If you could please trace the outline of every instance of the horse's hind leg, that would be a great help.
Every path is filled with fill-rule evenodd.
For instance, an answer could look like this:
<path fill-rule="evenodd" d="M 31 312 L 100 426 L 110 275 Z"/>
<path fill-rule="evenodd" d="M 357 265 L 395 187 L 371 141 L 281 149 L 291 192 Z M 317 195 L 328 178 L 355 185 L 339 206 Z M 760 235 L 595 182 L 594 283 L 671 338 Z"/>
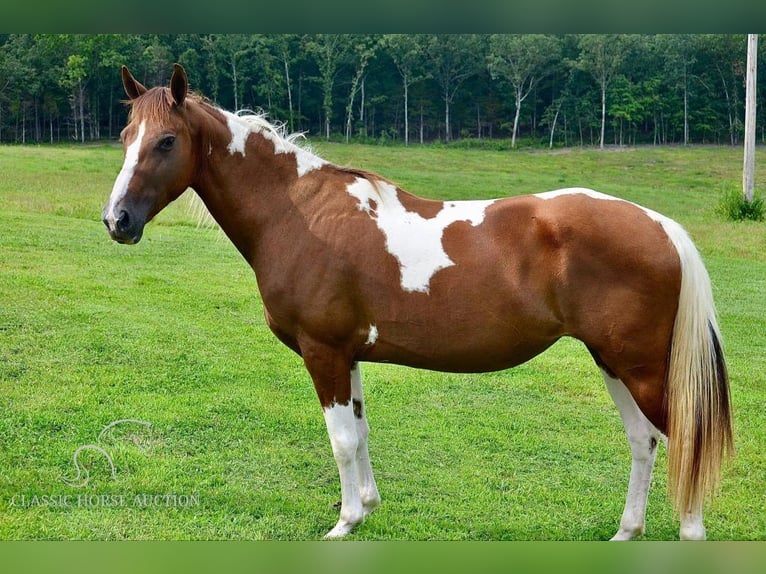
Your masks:
<path fill-rule="evenodd" d="M 356 463 L 360 494 L 365 516 L 379 506 L 381 501 L 376 484 L 371 466 L 368 449 L 368 443 L 369 427 L 366 415 L 366 407 L 363 396 L 361 370 L 359 364 L 355 363 L 351 370 L 351 385 L 353 412 L 355 417 L 358 441 L 356 452 Z"/>
<path fill-rule="evenodd" d="M 629 540 L 644 533 L 646 504 L 655 460 L 658 441 L 666 439 L 640 410 L 632 396 L 621 380 L 614 378 L 602 370 L 608 391 L 619 411 L 624 424 L 632 455 L 631 472 L 625 506 L 618 531 L 611 540 Z"/>
<path fill-rule="evenodd" d="M 706 540 L 706 532 L 703 521 L 703 513 L 701 508 L 699 508 L 694 511 L 681 513 L 680 538 L 682 540 Z"/>

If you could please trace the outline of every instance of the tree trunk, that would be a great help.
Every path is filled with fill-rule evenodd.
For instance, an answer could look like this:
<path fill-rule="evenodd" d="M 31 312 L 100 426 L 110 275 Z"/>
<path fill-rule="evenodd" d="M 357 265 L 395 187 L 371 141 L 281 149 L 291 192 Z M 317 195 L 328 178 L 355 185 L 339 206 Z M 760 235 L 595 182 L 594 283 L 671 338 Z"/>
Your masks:
<path fill-rule="evenodd" d="M 40 142 L 42 139 L 42 131 L 39 114 L 39 110 L 38 101 L 36 97 L 34 101 L 35 125 L 35 142 Z"/>
<path fill-rule="evenodd" d="M 409 134 L 408 111 L 408 80 L 406 77 L 403 82 L 404 86 L 404 136 L 405 146 L 409 145 Z"/>
<path fill-rule="evenodd" d="M 420 144 L 422 145 L 424 142 L 424 125 L 423 106 L 421 102 L 420 111 L 420 130 L 419 128 Z"/>
<path fill-rule="evenodd" d="M 756 87 L 757 65 L 757 50 L 758 34 L 748 34 L 747 68 L 746 87 L 744 162 L 743 175 L 743 192 L 745 199 L 749 202 L 753 202 L 754 192 L 755 144 L 756 112 Z"/>
<path fill-rule="evenodd" d="M 601 85 L 601 120 L 600 143 L 600 149 L 604 149 L 605 126 L 606 106 L 606 84 L 605 80 L 602 80 Z"/>
<path fill-rule="evenodd" d="M 362 77 L 360 88 L 360 98 L 359 115 L 359 119 L 361 127 L 360 131 L 360 135 L 366 137 L 367 134 L 366 129 L 365 106 L 365 97 L 366 99 L 365 87 L 366 75 Z"/>
<path fill-rule="evenodd" d="M 238 80 L 236 62 L 234 57 L 232 57 L 231 65 L 232 67 L 232 75 L 234 98 L 234 111 L 236 112 L 240 110 L 239 106 L 238 97 Z"/>
<path fill-rule="evenodd" d="M 74 132 L 74 141 L 77 141 L 79 138 L 78 128 L 77 105 L 77 98 L 76 93 L 73 89 L 71 100 L 72 112 Z"/>
<path fill-rule="evenodd" d="M 730 145 L 735 145 L 734 136 L 735 131 L 734 127 L 734 123 L 732 113 L 731 100 L 726 80 L 722 70 L 720 66 L 716 66 L 720 76 L 725 96 L 729 128 L 729 133 Z"/>
<path fill-rule="evenodd" d="M 325 136 L 327 141 L 331 140 L 330 139 L 330 124 L 332 113 L 332 85 L 325 82 L 324 89 L 323 103 L 325 118 Z"/>
<path fill-rule="evenodd" d="M 482 131 L 481 122 L 480 109 L 480 105 L 477 101 L 477 137 L 478 139 L 482 139 Z"/>
<path fill-rule="evenodd" d="M 348 143 L 350 139 L 353 117 L 353 104 L 360 80 L 362 80 L 362 75 L 363 68 L 358 70 L 356 75 L 353 77 L 348 102 L 346 109 L 346 122 L 345 135 L 346 143 Z"/>
<path fill-rule="evenodd" d="M 285 77 L 287 90 L 288 102 L 289 118 L 288 123 L 290 133 L 294 132 L 294 118 L 292 96 L 291 83 L 290 85 L 289 67 L 287 58 L 285 57 L 283 61 L 284 65 Z"/>
<path fill-rule="evenodd" d="M 449 99 L 448 90 L 445 89 L 445 98 L 444 96 L 445 104 L 445 139 L 448 143 L 451 139 L 450 120 L 450 104 Z"/>
<path fill-rule="evenodd" d="M 298 93 L 297 110 L 299 120 L 302 116 L 302 92 L 303 76 L 302 72 L 299 76 Z M 301 120 L 301 129 L 303 125 L 303 123 Z"/>
<path fill-rule="evenodd" d="M 560 111 L 561 105 L 560 103 L 558 107 L 557 107 L 551 127 L 550 137 L 549 142 L 549 149 L 551 149 L 553 145 L 554 134 L 558 116 Z"/>
<path fill-rule="evenodd" d="M 518 125 L 520 115 L 521 95 L 520 90 L 518 89 L 516 90 L 515 105 L 515 113 L 513 126 L 512 141 L 512 148 L 515 148 Z"/>
<path fill-rule="evenodd" d="M 689 145 L 689 83 L 686 77 L 686 63 L 684 60 L 684 145 Z"/>
<path fill-rule="evenodd" d="M 619 131 L 619 147 L 623 147 L 624 146 L 623 127 L 624 121 L 623 123 L 623 118 L 620 118 Z"/>
<path fill-rule="evenodd" d="M 537 100 L 537 88 L 536 83 L 533 92 L 533 96 L 532 115 L 533 113 L 532 122 L 532 137 L 536 139 L 537 115 L 537 111 L 535 103 Z M 529 95 L 529 92 L 526 93 Z"/>
<path fill-rule="evenodd" d="M 84 120 L 84 91 L 83 86 L 80 80 L 79 87 L 79 105 L 80 123 L 80 127 L 81 143 L 85 143 Z"/>

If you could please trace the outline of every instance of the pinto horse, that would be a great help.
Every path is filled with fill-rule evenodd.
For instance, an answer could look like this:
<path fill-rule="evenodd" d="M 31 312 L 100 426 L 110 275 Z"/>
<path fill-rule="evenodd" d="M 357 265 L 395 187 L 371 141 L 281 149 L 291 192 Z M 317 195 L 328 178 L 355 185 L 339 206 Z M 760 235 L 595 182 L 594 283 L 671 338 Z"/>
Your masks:
<path fill-rule="evenodd" d="M 643 534 L 647 496 L 659 440 L 667 444 L 670 493 L 680 517 L 680 538 L 704 540 L 703 506 L 719 483 L 723 459 L 733 449 L 729 389 L 709 277 L 694 244 L 679 224 L 653 211 L 588 189 L 562 189 L 533 195 L 483 201 L 433 201 L 412 196 L 375 173 L 335 166 L 298 145 L 261 117 L 229 114 L 190 92 L 184 68 L 175 64 L 169 87 L 146 88 L 123 66 L 122 78 L 132 111 L 122 136 L 126 154 L 102 217 L 112 239 L 128 245 L 140 241 L 145 224 L 190 186 L 254 271 L 268 324 L 275 336 L 302 358 L 315 386 L 339 472 L 342 499 L 339 520 L 325 537 L 344 537 L 381 503 L 368 456 L 368 432 L 359 362 L 386 362 L 449 372 L 484 372 L 510 368 L 538 355 L 564 335 L 582 340 L 596 361 L 624 423 L 633 458 L 627 497 L 616 540 Z"/>

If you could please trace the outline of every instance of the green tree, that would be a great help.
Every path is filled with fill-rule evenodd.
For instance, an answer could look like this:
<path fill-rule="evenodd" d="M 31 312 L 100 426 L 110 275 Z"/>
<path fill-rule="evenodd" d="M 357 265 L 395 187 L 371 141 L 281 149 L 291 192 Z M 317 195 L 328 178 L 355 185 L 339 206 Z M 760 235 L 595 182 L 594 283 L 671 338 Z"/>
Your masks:
<path fill-rule="evenodd" d="M 409 89 L 412 84 L 426 77 L 423 68 L 423 46 L 419 36 L 408 34 L 389 34 L 384 36 L 383 43 L 386 51 L 392 59 L 401 77 L 403 92 L 404 139 L 405 145 L 409 145 Z"/>
<path fill-rule="evenodd" d="M 351 85 L 346 107 L 346 116 L 345 137 L 347 144 L 351 134 L 353 116 L 353 105 L 357 90 L 370 60 L 376 53 L 380 46 L 381 38 L 376 35 L 356 35 L 349 35 L 349 54 L 353 64 L 354 72 L 351 81 Z"/>
<path fill-rule="evenodd" d="M 159 36 L 153 34 L 144 49 L 142 60 L 146 69 L 145 82 L 149 85 L 163 85 L 169 78 L 174 58 L 169 45 Z"/>
<path fill-rule="evenodd" d="M 293 91 L 290 71 L 295 62 L 300 45 L 300 37 L 295 34 L 274 34 L 269 37 L 270 44 L 276 58 L 281 65 L 284 73 L 284 84 L 288 107 L 288 125 L 290 132 L 294 131 L 295 113 L 293 102 Z"/>
<path fill-rule="evenodd" d="M 245 60 L 257 50 L 255 39 L 252 35 L 238 34 L 215 34 L 208 37 L 209 50 L 216 55 L 222 65 L 218 69 L 223 71 L 224 75 L 230 79 L 232 86 L 233 106 L 235 111 L 240 109 L 245 87 L 240 71 Z"/>
<path fill-rule="evenodd" d="M 604 143 L 607 103 L 606 105 L 607 93 L 610 83 L 620 69 L 625 56 L 627 44 L 625 36 L 610 34 L 585 34 L 580 36 L 579 42 L 580 52 L 578 63 L 581 68 L 591 74 L 599 86 L 601 97 L 601 124 L 599 146 L 603 150 Z"/>
<path fill-rule="evenodd" d="M 485 60 L 483 38 L 477 35 L 463 34 L 452 34 L 448 35 L 429 35 L 424 42 L 426 58 L 429 64 L 430 75 L 435 79 L 440 88 L 444 106 L 445 141 L 451 141 L 450 107 L 458 90 L 466 79 L 476 74 L 482 67 Z"/>
<path fill-rule="evenodd" d="M 35 89 L 29 84 L 37 82 L 37 76 L 29 56 L 33 40 L 30 35 L 11 35 L 0 48 L 0 143 L 3 139 L 3 129 L 4 111 L 7 107 L 9 116 L 12 108 L 20 109 L 26 104 L 21 103 L 28 97 L 30 88 Z"/>
<path fill-rule="evenodd" d="M 521 106 L 540 80 L 552 70 L 550 64 L 560 58 L 560 44 L 558 38 L 550 35 L 530 34 L 495 34 L 490 37 L 489 44 L 488 66 L 493 79 L 501 78 L 511 84 L 514 97 L 515 116 L 513 121 L 512 142 L 514 148 L 516 143 Z"/>
<path fill-rule="evenodd" d="M 707 66 L 703 67 L 700 75 L 706 76 L 705 80 L 697 78 L 707 89 L 712 97 L 723 95 L 728 125 L 729 144 L 734 145 L 738 144 L 743 128 L 741 117 L 744 113 L 739 86 L 744 85 L 747 47 L 746 35 L 718 34 L 707 34 L 693 37 L 693 40 L 687 40 L 692 46 L 695 56 L 704 58 Z M 717 92 L 709 86 L 715 84 L 720 85 L 721 92 Z"/>
<path fill-rule="evenodd" d="M 667 79 L 673 89 L 680 90 L 682 94 L 683 108 L 683 145 L 689 145 L 689 117 L 690 113 L 689 108 L 690 82 L 692 75 L 692 70 L 696 60 L 698 38 L 692 35 L 684 34 L 676 34 L 674 35 L 658 35 L 656 42 L 665 55 L 664 67 Z"/>
<path fill-rule="evenodd" d="M 347 57 L 349 50 L 349 36 L 342 34 L 316 34 L 309 37 L 306 43 L 306 49 L 315 58 L 320 74 L 319 78 L 322 94 L 322 107 L 324 115 L 324 126 L 325 138 L 329 141 L 333 107 L 333 90 L 339 67 Z"/>

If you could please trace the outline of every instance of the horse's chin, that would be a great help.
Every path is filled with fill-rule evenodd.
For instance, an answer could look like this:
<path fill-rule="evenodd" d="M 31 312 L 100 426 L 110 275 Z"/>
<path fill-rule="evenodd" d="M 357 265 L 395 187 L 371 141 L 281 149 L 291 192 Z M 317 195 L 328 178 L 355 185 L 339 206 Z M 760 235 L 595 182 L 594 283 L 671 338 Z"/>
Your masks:
<path fill-rule="evenodd" d="M 141 241 L 141 237 L 139 236 L 137 237 L 112 237 L 112 239 L 118 243 L 125 245 L 134 245 Z"/>
<path fill-rule="evenodd" d="M 133 229 L 126 231 L 122 231 L 118 229 L 107 227 L 109 235 L 112 240 L 118 243 L 126 245 L 134 245 L 140 242 L 143 235 L 143 226 L 139 230 Z"/>

